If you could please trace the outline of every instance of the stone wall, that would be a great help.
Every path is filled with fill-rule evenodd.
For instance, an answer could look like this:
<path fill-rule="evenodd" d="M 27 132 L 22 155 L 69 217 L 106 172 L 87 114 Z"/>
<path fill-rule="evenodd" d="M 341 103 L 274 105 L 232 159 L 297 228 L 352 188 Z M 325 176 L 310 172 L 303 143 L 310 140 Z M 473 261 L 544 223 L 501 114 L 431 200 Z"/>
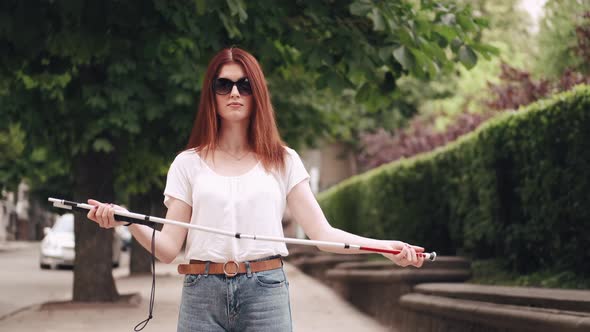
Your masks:
<path fill-rule="evenodd" d="M 463 284 L 424 284 L 416 286 L 413 293 L 402 296 L 399 302 L 402 310 L 402 318 L 399 326 L 401 331 L 426 331 L 449 332 L 477 331 L 498 332 L 579 331 L 590 331 L 590 291 L 547 289 L 520 287 L 506 287 Z"/>
<path fill-rule="evenodd" d="M 287 257 L 287 261 L 295 266 L 305 273 L 331 286 L 330 279 L 326 278 L 327 271 L 340 264 L 345 264 L 349 262 L 362 262 L 366 261 L 367 255 L 357 254 L 337 254 L 321 251 L 315 247 L 311 246 L 289 246 L 289 256 Z"/>
<path fill-rule="evenodd" d="M 419 269 L 411 267 L 401 268 L 388 261 L 345 263 L 336 266 L 325 273 L 326 281 L 347 300 L 362 311 L 377 319 L 381 324 L 395 329 L 400 326 L 404 314 L 398 301 L 403 295 L 411 293 L 416 284 L 427 282 L 462 282 L 468 280 L 471 276 L 469 260 L 458 257 L 438 257 L 435 263 L 426 262 L 423 267 Z"/>

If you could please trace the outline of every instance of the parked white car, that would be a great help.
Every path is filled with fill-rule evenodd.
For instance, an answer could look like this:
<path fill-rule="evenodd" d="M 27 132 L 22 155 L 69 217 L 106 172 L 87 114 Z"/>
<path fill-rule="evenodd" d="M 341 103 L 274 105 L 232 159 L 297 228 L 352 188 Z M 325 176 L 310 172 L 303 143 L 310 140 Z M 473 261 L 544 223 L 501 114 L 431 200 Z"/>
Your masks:
<path fill-rule="evenodd" d="M 126 251 L 130 249 L 131 246 L 132 236 L 127 226 L 116 226 L 115 228 L 116 236 L 118 236 L 121 240 L 122 245 L 121 246 L 122 251 Z"/>
<path fill-rule="evenodd" d="M 40 268 L 45 269 L 60 267 L 72 267 L 74 263 L 75 253 L 74 218 L 73 214 L 69 213 L 58 217 L 52 227 L 46 227 L 44 230 L 45 236 L 41 242 L 40 257 Z M 115 231 L 113 239 L 113 266 L 118 268 L 121 254 L 122 241 L 119 235 Z"/>

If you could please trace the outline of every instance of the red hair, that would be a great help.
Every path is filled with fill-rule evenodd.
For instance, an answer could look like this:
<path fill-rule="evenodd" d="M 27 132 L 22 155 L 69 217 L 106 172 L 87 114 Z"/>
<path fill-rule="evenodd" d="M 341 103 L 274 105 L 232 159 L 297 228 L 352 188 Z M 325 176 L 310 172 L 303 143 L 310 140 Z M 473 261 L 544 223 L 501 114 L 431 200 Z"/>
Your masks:
<path fill-rule="evenodd" d="M 283 171 L 284 165 L 285 144 L 280 138 L 270 97 L 265 77 L 257 60 L 249 53 L 241 49 L 233 47 L 224 49 L 216 54 L 209 63 L 203 82 L 198 111 L 186 149 L 194 149 L 199 152 L 205 148 L 207 152 L 216 148 L 218 143 L 220 124 L 221 120 L 217 112 L 216 101 L 212 86 L 223 65 L 230 63 L 237 63 L 241 66 L 249 80 L 252 88 L 253 106 L 250 116 L 247 136 L 248 144 L 256 154 L 267 171 L 274 169 Z"/>

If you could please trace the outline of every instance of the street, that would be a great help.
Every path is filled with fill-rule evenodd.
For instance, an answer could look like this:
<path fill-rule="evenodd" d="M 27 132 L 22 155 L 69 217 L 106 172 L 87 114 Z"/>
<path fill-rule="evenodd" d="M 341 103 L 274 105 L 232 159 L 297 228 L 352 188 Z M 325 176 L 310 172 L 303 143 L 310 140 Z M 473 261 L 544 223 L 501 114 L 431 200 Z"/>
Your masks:
<path fill-rule="evenodd" d="M 50 300 L 66 300 L 71 298 L 71 290 L 73 282 L 73 272 L 70 270 L 42 270 L 39 266 L 39 249 L 40 243 L 30 242 L 21 248 L 9 250 L 0 251 L 0 264 L 2 268 L 0 275 L 0 315 L 0 319 L 19 309 Z"/>
<path fill-rule="evenodd" d="M 42 270 L 39 265 L 39 254 L 40 242 L 24 242 L 17 248 L 6 250 L 0 250 L 0 265 L 2 269 L 0 276 L 0 319 L 20 309 L 43 302 L 72 300 L 73 273 L 72 269 Z M 114 276 L 120 276 L 128 274 L 129 258 L 129 252 L 122 252 L 120 267 L 113 270 Z"/>

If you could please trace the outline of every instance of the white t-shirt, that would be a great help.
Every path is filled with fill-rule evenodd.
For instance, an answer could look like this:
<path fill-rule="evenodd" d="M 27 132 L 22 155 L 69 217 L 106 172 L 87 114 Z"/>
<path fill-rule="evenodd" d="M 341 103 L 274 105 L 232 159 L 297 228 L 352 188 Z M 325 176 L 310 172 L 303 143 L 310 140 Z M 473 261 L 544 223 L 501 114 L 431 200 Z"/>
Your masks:
<path fill-rule="evenodd" d="M 239 176 L 223 176 L 214 172 L 194 150 L 188 150 L 177 155 L 168 172 L 166 187 L 164 193 L 164 203 L 167 207 L 171 197 L 184 201 L 192 207 L 191 224 L 221 229 L 227 231 L 245 234 L 283 237 L 282 219 L 286 206 L 286 198 L 291 189 L 309 176 L 299 156 L 293 149 L 285 147 L 288 153 L 285 157 L 285 171 L 282 175 L 277 172 L 267 173 L 260 162 L 247 172 Z M 228 236 L 189 229 L 186 242 L 185 258 L 217 262 L 252 260 L 273 255 L 289 255 L 285 243 L 233 238 Z"/>

